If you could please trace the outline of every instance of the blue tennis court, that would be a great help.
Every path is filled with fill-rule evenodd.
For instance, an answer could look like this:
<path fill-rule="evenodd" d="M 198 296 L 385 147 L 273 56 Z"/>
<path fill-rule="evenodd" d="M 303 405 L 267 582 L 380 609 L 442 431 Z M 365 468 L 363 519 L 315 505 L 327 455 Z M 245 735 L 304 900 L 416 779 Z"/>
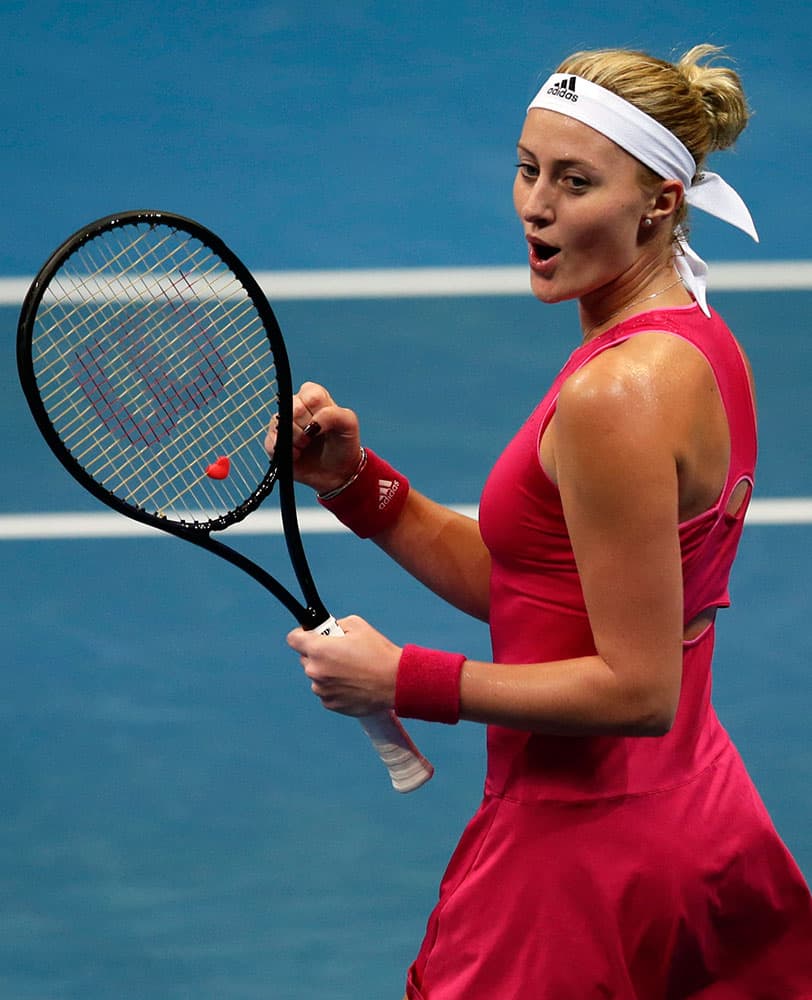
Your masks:
<path fill-rule="evenodd" d="M 434 781 L 412 796 L 397 797 L 355 722 L 322 711 L 283 640 L 291 624 L 285 612 L 247 577 L 201 551 L 160 536 L 46 536 L 44 514 L 101 512 L 42 444 L 17 385 L 13 349 L 21 290 L 54 246 L 84 222 L 124 207 L 166 207 L 217 229 L 258 272 L 313 271 L 304 292 L 280 296 L 276 309 L 290 349 L 295 380 L 320 379 L 361 413 L 368 443 L 405 470 L 417 487 L 445 503 L 474 505 L 491 461 L 545 388 L 578 338 L 573 306 L 544 309 L 523 293 L 397 293 L 399 269 L 521 265 L 524 248 L 509 203 L 516 133 L 535 83 L 570 49 L 610 44 L 646 47 L 666 56 L 702 40 L 731 44 L 757 113 L 737 152 L 718 161 L 719 170 L 746 196 L 762 235 L 760 248 L 713 220 L 695 220 L 695 244 L 711 262 L 737 262 L 712 298 L 750 354 L 759 382 L 761 454 L 754 508 L 733 580 L 734 606 L 719 617 L 715 701 L 786 841 L 812 878 L 812 747 L 808 722 L 812 694 L 808 575 L 812 552 L 812 451 L 809 432 L 810 207 L 797 178 L 812 143 L 812 124 L 780 90 L 809 83 L 812 18 L 801 3 L 736 12 L 735 38 L 724 5 L 686 3 L 671 26 L 661 11 L 631 2 L 619 28 L 616 13 L 590 2 L 541 18 L 536 5 L 346 3 L 195 5 L 194 11 L 150 3 L 3 5 L 0 17 L 8 55 L 0 177 L 7 195 L 0 259 L 0 330 L 7 360 L 0 370 L 0 428 L 6 487 L 0 495 L 0 618 L 3 640 L 0 818 L 0 996 L 20 1000 L 133 1000 L 150 997 L 209 1000 L 398 998 L 449 852 L 479 797 L 485 759 L 478 727 L 409 727 L 438 770 Z M 312 532 L 304 540 L 325 601 L 337 614 L 358 612 L 398 640 L 488 655 L 487 629 L 444 607 L 367 545 L 342 534 Z M 384 297 L 372 279 L 349 296 L 324 292 L 325 275 L 398 268 Z M 247 533 L 238 544 L 263 565 L 284 558 L 281 537 Z"/>

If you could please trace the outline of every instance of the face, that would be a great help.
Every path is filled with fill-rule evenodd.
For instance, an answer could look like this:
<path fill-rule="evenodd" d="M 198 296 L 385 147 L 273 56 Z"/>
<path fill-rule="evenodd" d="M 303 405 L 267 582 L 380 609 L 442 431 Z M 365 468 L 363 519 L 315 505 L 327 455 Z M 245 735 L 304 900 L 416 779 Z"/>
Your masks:
<path fill-rule="evenodd" d="M 532 292 L 545 303 L 611 293 L 632 279 L 644 253 L 639 238 L 642 220 L 653 199 L 642 188 L 638 162 L 605 136 L 582 123 L 550 110 L 534 109 L 528 113 L 519 142 L 517 175 L 514 184 L 514 204 L 528 240 Z"/>

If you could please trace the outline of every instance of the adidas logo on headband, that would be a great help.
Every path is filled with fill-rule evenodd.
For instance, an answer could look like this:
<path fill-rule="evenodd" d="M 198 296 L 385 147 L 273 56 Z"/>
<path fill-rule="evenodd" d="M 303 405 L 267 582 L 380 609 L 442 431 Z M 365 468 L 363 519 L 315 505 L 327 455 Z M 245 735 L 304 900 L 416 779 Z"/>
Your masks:
<path fill-rule="evenodd" d="M 570 76 L 554 82 L 547 90 L 547 93 L 555 97 L 559 97 L 570 101 L 574 103 L 578 101 L 578 96 L 575 92 L 576 76 Z"/>

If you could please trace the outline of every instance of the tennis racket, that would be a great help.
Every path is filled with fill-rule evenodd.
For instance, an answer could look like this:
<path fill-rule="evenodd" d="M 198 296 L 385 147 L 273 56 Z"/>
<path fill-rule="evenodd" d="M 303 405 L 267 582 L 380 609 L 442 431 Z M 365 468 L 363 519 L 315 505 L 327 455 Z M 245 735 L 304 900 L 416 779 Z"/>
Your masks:
<path fill-rule="evenodd" d="M 285 343 L 270 305 L 250 271 L 215 234 L 194 221 L 169 213 L 146 210 L 111 215 L 85 226 L 62 244 L 42 267 L 25 297 L 18 326 L 17 355 L 21 384 L 37 425 L 59 461 L 88 491 L 117 512 L 207 549 L 248 573 L 284 605 L 303 628 L 331 636 L 342 632 L 319 598 L 307 561 L 296 514 L 292 449 L 292 384 Z M 276 484 L 286 549 L 303 598 L 299 600 L 271 574 L 214 536 L 258 508 Z M 398 791 L 409 792 L 426 782 L 434 772 L 392 711 L 360 719 Z M 271 460 L 264 450 L 264 432 L 274 415 L 278 422 L 277 446 Z"/>

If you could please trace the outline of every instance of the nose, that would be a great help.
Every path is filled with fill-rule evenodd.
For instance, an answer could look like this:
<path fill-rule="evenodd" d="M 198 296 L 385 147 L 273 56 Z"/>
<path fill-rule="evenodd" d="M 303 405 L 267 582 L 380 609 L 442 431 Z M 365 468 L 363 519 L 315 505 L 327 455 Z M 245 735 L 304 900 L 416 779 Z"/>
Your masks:
<path fill-rule="evenodd" d="M 532 184 L 525 182 L 519 189 L 517 185 L 517 211 L 522 221 L 531 224 L 549 224 L 554 218 L 554 211 L 550 189 L 542 177 L 538 177 Z"/>

